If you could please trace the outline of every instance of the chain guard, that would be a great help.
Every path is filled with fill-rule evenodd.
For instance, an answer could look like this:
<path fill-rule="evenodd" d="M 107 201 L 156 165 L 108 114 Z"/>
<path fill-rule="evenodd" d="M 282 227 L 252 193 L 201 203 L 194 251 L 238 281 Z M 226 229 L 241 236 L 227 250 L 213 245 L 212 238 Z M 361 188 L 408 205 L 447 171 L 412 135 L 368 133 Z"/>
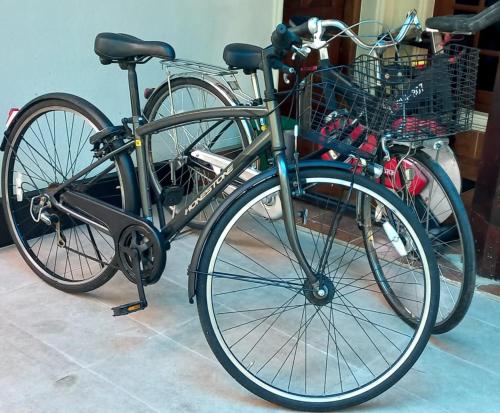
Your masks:
<path fill-rule="evenodd" d="M 161 278 L 166 262 L 166 248 L 162 233 L 156 229 L 150 221 L 103 202 L 84 193 L 68 190 L 60 196 L 61 204 L 79 214 L 83 214 L 86 218 L 106 227 L 113 238 L 118 266 L 128 279 L 135 283 L 136 277 L 133 270 L 132 249 L 139 250 L 141 273 L 144 285 L 156 283 Z M 53 203 L 57 209 L 58 204 L 55 199 Z"/>

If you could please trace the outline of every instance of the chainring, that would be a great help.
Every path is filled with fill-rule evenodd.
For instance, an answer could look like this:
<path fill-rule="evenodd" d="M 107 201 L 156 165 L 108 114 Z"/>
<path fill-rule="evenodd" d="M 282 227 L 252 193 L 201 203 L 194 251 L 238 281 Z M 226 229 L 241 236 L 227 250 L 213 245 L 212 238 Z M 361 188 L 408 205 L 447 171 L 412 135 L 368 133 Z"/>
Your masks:
<path fill-rule="evenodd" d="M 160 279 L 166 264 L 166 250 L 163 246 L 161 239 L 158 232 L 144 226 L 134 225 L 130 225 L 123 230 L 119 238 L 117 249 L 119 260 L 120 268 L 129 281 L 136 284 L 136 276 L 133 270 L 133 250 L 137 250 L 139 255 L 142 281 L 144 285 L 154 284 Z"/>

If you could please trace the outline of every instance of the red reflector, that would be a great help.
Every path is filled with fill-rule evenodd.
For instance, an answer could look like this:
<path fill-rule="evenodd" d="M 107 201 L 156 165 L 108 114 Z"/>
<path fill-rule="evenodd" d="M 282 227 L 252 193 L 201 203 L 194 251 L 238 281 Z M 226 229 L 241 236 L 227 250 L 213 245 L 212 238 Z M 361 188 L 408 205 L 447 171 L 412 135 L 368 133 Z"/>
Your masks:
<path fill-rule="evenodd" d="M 144 91 L 144 95 L 145 99 L 149 99 L 149 98 L 153 92 L 154 92 L 155 88 L 145 88 Z"/>
<path fill-rule="evenodd" d="M 319 68 L 318 67 L 317 65 L 313 66 L 309 66 L 301 67 L 300 70 L 303 73 L 310 73 L 315 71 Z"/>
<path fill-rule="evenodd" d="M 6 125 L 7 129 L 19 111 L 19 108 L 10 108 L 8 114 Z"/>

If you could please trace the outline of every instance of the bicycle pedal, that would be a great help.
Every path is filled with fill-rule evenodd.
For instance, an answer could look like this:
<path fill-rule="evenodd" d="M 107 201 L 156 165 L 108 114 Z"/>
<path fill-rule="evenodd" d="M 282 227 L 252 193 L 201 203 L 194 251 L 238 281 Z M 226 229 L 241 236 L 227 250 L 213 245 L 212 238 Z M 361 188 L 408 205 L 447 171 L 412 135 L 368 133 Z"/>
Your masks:
<path fill-rule="evenodd" d="M 184 188 L 179 186 L 169 186 L 171 187 L 166 187 L 162 189 L 161 196 L 161 201 L 163 205 L 168 206 L 173 206 L 177 205 L 181 202 L 184 195 Z"/>
<path fill-rule="evenodd" d="M 144 310 L 147 306 L 147 302 L 139 301 L 135 302 L 134 302 L 117 306 L 112 308 L 113 312 L 113 316 L 121 316 L 136 312 L 142 310 Z"/>

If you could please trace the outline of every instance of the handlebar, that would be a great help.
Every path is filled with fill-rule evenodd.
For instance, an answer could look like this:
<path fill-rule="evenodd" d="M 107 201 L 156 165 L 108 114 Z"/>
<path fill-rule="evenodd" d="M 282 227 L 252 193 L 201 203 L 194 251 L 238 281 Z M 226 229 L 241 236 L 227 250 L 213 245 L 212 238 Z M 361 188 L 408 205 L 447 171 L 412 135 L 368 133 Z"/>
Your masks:
<path fill-rule="evenodd" d="M 482 11 L 476 15 L 470 16 L 463 15 L 443 16 L 431 17 L 426 20 L 426 27 L 443 32 L 474 33 L 482 30 L 500 21 L 500 2 L 497 2 Z"/>
<path fill-rule="evenodd" d="M 292 74 L 296 71 L 291 67 L 282 62 L 282 58 L 288 51 L 298 50 L 302 43 L 300 38 L 293 31 L 288 29 L 286 25 L 280 23 L 273 32 L 271 36 L 271 42 L 274 50 L 268 57 L 270 63 L 272 68 L 286 74 Z"/>
<path fill-rule="evenodd" d="M 347 24 L 342 21 L 333 19 L 325 20 L 321 20 L 315 17 L 311 18 L 306 22 L 291 28 L 289 30 L 304 38 L 313 35 L 314 39 L 308 46 L 314 49 L 319 49 L 325 46 L 331 39 L 326 41 L 322 38 L 328 28 L 335 28 L 340 30 L 340 34 L 347 35 L 355 44 L 364 49 L 371 50 L 379 50 L 384 49 L 398 45 L 407 35 L 411 27 L 415 27 L 420 31 L 422 28 L 416 10 L 412 9 L 407 15 L 398 33 L 392 40 L 380 39 L 375 44 L 366 44 Z"/>
<path fill-rule="evenodd" d="M 394 40 L 387 40 L 381 39 L 373 44 L 368 44 L 362 41 L 344 22 L 336 20 L 329 20 L 323 21 L 322 27 L 334 27 L 339 29 L 350 37 L 354 43 L 364 49 L 370 50 L 377 49 L 384 49 L 398 45 L 407 35 L 412 26 L 421 29 L 421 25 L 417 15 L 417 11 L 413 8 L 407 15 L 399 31 L 393 39 Z"/>
<path fill-rule="evenodd" d="M 310 25 L 311 19 L 308 19 L 308 20 L 301 24 L 289 28 L 289 32 L 290 31 L 294 33 L 298 36 L 303 38 L 309 36 L 314 29 L 315 28 Z"/>

